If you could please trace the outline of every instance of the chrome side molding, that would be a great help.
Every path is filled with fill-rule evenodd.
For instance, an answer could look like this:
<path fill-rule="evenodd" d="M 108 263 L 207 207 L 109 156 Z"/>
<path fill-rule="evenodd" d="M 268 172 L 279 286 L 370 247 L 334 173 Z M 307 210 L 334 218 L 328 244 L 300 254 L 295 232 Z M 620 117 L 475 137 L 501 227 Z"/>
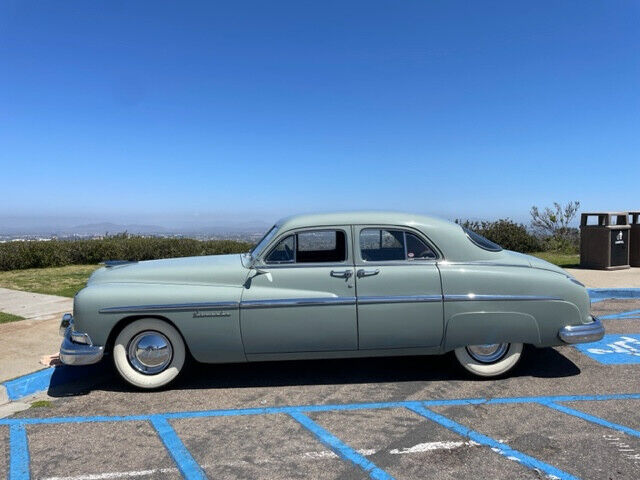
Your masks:
<path fill-rule="evenodd" d="M 309 306 L 336 305 L 356 305 L 356 297 L 319 297 L 317 298 L 306 298 L 284 299 L 258 300 L 250 300 L 241 302 L 241 308 L 244 309 L 271 308 L 284 307 Z"/>
<path fill-rule="evenodd" d="M 469 301 L 559 301 L 563 298 L 553 296 L 535 295 L 496 295 L 478 294 L 468 293 L 470 294 L 454 295 L 444 295 L 443 299 L 446 302 Z"/>
<path fill-rule="evenodd" d="M 239 308 L 239 302 L 230 301 L 226 302 L 216 302 L 194 303 L 168 304 L 138 305 L 108 307 L 100 309 L 98 313 L 144 313 L 170 311 L 214 310 L 233 310 Z"/>
<path fill-rule="evenodd" d="M 554 301 L 563 300 L 559 297 L 536 295 L 490 295 L 469 293 L 460 295 L 414 295 L 378 296 L 322 297 L 279 299 L 273 299 L 218 302 L 167 304 L 137 305 L 107 307 L 100 309 L 98 313 L 111 314 L 134 313 L 158 313 L 168 311 L 193 311 L 226 310 L 311 306 L 336 305 L 354 305 L 408 303 L 418 303 L 472 301 Z"/>
<path fill-rule="evenodd" d="M 360 296 L 357 300 L 358 305 L 384 304 L 405 303 L 423 303 L 442 302 L 442 295 L 412 295 L 410 296 Z"/>

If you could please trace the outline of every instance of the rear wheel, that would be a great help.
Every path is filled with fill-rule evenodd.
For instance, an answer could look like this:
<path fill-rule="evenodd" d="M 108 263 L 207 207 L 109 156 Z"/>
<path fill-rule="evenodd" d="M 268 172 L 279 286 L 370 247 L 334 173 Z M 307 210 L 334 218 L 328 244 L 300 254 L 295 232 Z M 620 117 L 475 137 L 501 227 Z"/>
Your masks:
<path fill-rule="evenodd" d="M 169 323 L 156 319 L 139 319 L 124 327 L 116 338 L 113 350 L 113 358 L 116 369 L 120 375 L 127 383 L 143 389 L 153 389 L 167 385 L 176 378 L 184 366 L 186 355 L 185 345 L 179 332 Z"/>
<path fill-rule="evenodd" d="M 498 343 L 496 344 L 472 345 L 455 349 L 455 355 L 460 364 L 468 371 L 475 375 L 483 377 L 494 377 L 502 375 L 508 372 L 514 368 L 520 359 L 523 348 L 523 343 Z"/>

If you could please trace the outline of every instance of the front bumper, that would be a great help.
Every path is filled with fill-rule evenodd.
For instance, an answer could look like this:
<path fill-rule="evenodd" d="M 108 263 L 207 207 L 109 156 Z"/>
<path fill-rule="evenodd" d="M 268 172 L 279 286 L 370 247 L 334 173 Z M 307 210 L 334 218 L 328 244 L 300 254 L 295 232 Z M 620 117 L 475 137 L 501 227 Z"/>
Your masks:
<path fill-rule="evenodd" d="M 68 365 L 88 365 L 96 363 L 100 361 L 104 354 L 104 347 L 93 345 L 89 336 L 85 333 L 75 332 L 73 324 L 73 317 L 69 314 L 64 314 L 61 324 L 60 330 L 63 335 L 63 340 L 60 349 L 60 359 L 63 364 Z"/>
<path fill-rule="evenodd" d="M 600 320 L 596 317 L 593 317 L 593 322 L 587 324 L 567 326 L 563 328 L 559 331 L 559 336 L 562 341 L 568 344 L 589 343 L 598 341 L 603 338 L 605 331 L 604 327 Z"/>

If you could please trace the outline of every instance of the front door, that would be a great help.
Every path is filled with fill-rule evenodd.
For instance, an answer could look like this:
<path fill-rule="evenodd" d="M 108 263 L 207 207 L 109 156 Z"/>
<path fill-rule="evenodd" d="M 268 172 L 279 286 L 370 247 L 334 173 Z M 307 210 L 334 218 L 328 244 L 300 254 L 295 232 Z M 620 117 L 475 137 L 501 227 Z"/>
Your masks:
<path fill-rule="evenodd" d="M 443 335 L 443 308 L 440 276 L 436 261 L 436 252 L 418 232 L 392 227 L 359 226 L 355 228 L 357 300 L 359 335 L 359 350 L 423 347 L 432 347 L 440 345 Z"/>
<path fill-rule="evenodd" d="M 351 252 L 350 226 L 340 226 L 285 232 L 274 241 L 274 247 L 267 251 L 259 265 L 259 271 L 253 270 L 243 292 L 240 313 L 243 343 L 247 354 L 306 352 L 357 350 L 357 325 L 354 268 Z"/>

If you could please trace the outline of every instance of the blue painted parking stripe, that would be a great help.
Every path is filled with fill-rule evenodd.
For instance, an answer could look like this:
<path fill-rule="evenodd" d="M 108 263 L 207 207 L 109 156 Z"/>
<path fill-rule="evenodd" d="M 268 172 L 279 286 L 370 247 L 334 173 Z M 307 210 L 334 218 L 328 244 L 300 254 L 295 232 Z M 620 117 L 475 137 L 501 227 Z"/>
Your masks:
<path fill-rule="evenodd" d="M 156 414 L 166 419 L 177 419 L 243 415 L 284 414 L 295 412 L 333 411 L 396 408 L 402 408 L 418 404 L 429 406 L 464 405 L 475 404 L 530 403 L 538 403 L 542 401 L 565 402 L 586 401 L 621 400 L 640 399 L 640 393 L 628 393 L 626 394 L 583 395 L 568 395 L 525 397 L 514 397 L 487 399 L 477 398 L 387 402 L 344 404 L 310 405 L 216 410 L 175 412 Z M 22 424 L 26 425 L 45 424 L 110 422 L 131 421 L 149 421 L 154 415 L 143 415 L 113 416 L 87 416 L 65 417 L 0 419 L 0 425 Z"/>
<path fill-rule="evenodd" d="M 629 427 L 611 422 L 599 417 L 559 404 L 552 402 L 541 401 L 540 404 L 556 410 L 566 414 L 571 415 L 604 427 L 608 428 L 633 436 L 640 438 L 640 431 L 633 429 Z"/>
<path fill-rule="evenodd" d="M 27 480 L 30 478 L 29 467 L 30 461 L 29 456 L 27 435 L 24 425 L 19 424 L 15 424 L 9 426 L 9 480 Z"/>
<path fill-rule="evenodd" d="M 553 466 L 512 448 L 506 444 L 501 443 L 494 439 L 464 426 L 440 414 L 434 412 L 420 405 L 414 405 L 406 408 L 462 436 L 481 444 L 489 447 L 497 453 L 509 459 L 514 459 L 519 463 L 531 469 L 538 470 L 563 480 L 573 480 L 578 478 Z"/>
<path fill-rule="evenodd" d="M 362 469 L 368 474 L 370 478 L 378 480 L 393 480 L 392 476 L 380 468 L 343 442 L 338 438 L 323 428 L 306 415 L 302 413 L 293 411 L 288 414 L 316 436 L 323 444 L 331 449 L 342 458 L 351 462 Z"/>
<path fill-rule="evenodd" d="M 159 415 L 151 415 L 150 420 L 168 451 L 185 479 L 190 480 L 206 480 L 206 476 L 204 472 L 192 456 L 184 444 L 175 431 L 164 417 Z"/>

